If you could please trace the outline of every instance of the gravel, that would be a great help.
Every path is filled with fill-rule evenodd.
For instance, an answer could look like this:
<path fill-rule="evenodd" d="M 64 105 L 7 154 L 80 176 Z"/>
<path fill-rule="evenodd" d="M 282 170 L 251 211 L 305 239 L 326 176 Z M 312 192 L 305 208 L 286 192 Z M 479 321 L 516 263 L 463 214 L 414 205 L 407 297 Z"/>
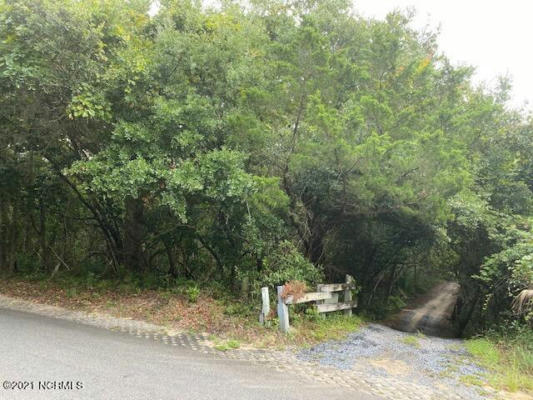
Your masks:
<path fill-rule="evenodd" d="M 474 363 L 464 346 L 463 341 L 459 339 L 450 339 L 405 333 L 377 324 L 371 324 L 361 330 L 351 334 L 344 340 L 325 342 L 300 352 L 297 356 L 302 361 L 312 362 L 342 370 L 355 370 L 371 379 L 376 378 L 401 380 L 429 387 L 446 386 L 461 398 L 477 400 L 487 398 L 488 393 L 483 393 L 480 387 L 466 385 L 461 382 L 461 377 L 475 377 L 480 378 L 486 372 Z"/>

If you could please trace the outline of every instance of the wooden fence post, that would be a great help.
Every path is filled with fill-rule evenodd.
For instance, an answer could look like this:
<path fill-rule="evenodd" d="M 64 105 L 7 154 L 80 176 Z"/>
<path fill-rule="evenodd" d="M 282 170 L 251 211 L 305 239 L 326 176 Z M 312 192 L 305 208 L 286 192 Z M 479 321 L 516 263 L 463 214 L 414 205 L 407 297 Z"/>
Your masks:
<path fill-rule="evenodd" d="M 279 321 L 279 327 L 282 332 L 287 333 L 289 330 L 289 314 L 288 307 L 285 303 L 282 297 L 284 286 L 277 286 L 277 300 L 278 298 L 277 310 Z"/>
<path fill-rule="evenodd" d="M 353 279 L 350 275 L 346 275 L 345 280 L 346 278 L 346 283 L 348 286 L 344 291 L 344 302 L 347 303 L 352 301 L 352 294 L 350 286 L 351 283 L 353 283 Z M 344 309 L 344 314 L 348 316 L 352 316 L 352 309 L 350 308 L 345 310 Z"/>
<path fill-rule="evenodd" d="M 268 287 L 262 287 L 261 289 L 262 301 L 262 309 L 260 315 L 259 320 L 261 324 L 265 325 L 268 323 L 267 318 L 270 312 L 270 307 L 269 292 Z"/>

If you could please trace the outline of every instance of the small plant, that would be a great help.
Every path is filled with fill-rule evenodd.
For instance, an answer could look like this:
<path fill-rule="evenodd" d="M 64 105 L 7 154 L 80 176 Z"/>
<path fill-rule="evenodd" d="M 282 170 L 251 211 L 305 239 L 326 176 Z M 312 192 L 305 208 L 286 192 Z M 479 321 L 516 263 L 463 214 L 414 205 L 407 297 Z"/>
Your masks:
<path fill-rule="evenodd" d="M 215 349 L 219 351 L 227 351 L 229 348 L 225 345 L 227 344 L 218 344 L 214 346 Z"/>
<path fill-rule="evenodd" d="M 465 375 L 460 377 L 461 382 L 462 382 L 468 385 L 481 386 L 485 385 L 484 384 L 484 381 L 479 377 L 475 375 Z"/>
<path fill-rule="evenodd" d="M 216 350 L 223 351 L 225 351 L 237 349 L 240 347 L 240 342 L 236 340 L 229 340 L 225 342 L 218 343 L 214 346 Z"/>
<path fill-rule="evenodd" d="M 418 338 L 415 336 L 407 336 L 400 340 L 404 343 L 419 349 L 420 345 Z"/>
<path fill-rule="evenodd" d="M 421 339 L 425 339 L 426 337 L 426 336 L 422 331 L 418 330 L 416 336 L 417 334 L 417 337 Z"/>
<path fill-rule="evenodd" d="M 317 307 L 313 306 L 311 307 L 306 308 L 305 313 L 306 316 L 308 320 L 312 321 L 316 321 L 320 318 L 320 314 L 318 311 Z"/>
<path fill-rule="evenodd" d="M 191 286 L 186 289 L 185 293 L 189 302 L 194 303 L 196 303 L 199 297 L 200 293 L 200 289 L 196 286 Z"/>

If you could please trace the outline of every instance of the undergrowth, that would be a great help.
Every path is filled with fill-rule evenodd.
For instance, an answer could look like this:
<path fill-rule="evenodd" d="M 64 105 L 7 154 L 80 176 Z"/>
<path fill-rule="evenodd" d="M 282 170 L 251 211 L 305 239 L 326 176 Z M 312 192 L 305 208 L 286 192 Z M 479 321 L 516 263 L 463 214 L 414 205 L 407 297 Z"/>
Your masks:
<path fill-rule="evenodd" d="M 506 390 L 513 392 L 519 390 L 533 393 L 533 332 L 528 326 L 515 326 L 505 332 L 489 332 L 486 336 L 471 339 L 466 341 L 466 346 L 470 353 L 474 355 L 481 365 L 489 371 L 487 378 L 490 385 L 496 388 Z"/>
<path fill-rule="evenodd" d="M 0 279 L 0 292 L 11 296 L 82 311 L 104 313 L 119 317 L 138 319 L 164 326 L 170 331 L 185 331 L 206 332 L 216 337 L 215 345 L 221 350 L 229 350 L 239 347 L 241 343 L 256 347 L 281 348 L 288 346 L 307 346 L 326 340 L 337 340 L 358 329 L 364 322 L 363 318 L 355 315 L 348 317 L 341 312 L 319 315 L 314 308 L 307 305 L 290 306 L 291 330 L 289 334 L 283 334 L 279 331 L 278 322 L 273 310 L 268 327 L 261 326 L 258 322 L 260 303 L 258 298 L 243 301 L 218 284 L 211 284 L 200 287 L 194 281 L 182 280 L 163 285 L 159 282 L 154 281 L 149 285 L 137 277 L 126 275 L 122 281 L 101 279 L 90 274 L 75 276 L 64 274 L 57 274 L 53 279 L 33 274 L 30 280 L 28 276 L 13 276 Z"/>

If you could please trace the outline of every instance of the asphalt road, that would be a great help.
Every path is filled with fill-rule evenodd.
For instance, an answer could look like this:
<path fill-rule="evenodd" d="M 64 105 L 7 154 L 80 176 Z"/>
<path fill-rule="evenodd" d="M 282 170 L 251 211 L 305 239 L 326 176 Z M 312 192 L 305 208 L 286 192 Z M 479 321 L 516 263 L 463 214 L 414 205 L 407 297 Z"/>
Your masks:
<path fill-rule="evenodd" d="M 0 400 L 33 399 L 150 400 L 254 399 L 304 399 L 308 400 L 339 399 L 371 399 L 368 395 L 359 394 L 344 389 L 302 381 L 291 374 L 283 374 L 267 367 L 240 361 L 216 359 L 197 352 L 123 334 L 32 314 L 0 309 Z M 22 388 L 5 390 L 4 385 L 12 386 L 19 381 Z M 58 388 L 67 381 L 67 388 Z"/>

